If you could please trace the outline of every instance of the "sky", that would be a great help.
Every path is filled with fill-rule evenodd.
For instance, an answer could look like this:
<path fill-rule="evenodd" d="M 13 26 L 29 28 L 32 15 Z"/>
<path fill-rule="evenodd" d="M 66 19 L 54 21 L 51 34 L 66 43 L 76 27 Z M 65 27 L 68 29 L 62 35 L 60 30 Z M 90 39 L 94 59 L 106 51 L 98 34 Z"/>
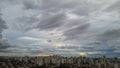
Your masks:
<path fill-rule="evenodd" d="M 105 55 L 110 57 L 116 57 L 114 56 L 120 57 L 120 18 L 120 8 L 119 6 L 120 0 L 108 0 L 110 1 L 104 0 L 54 0 L 0 0 L 0 55 L 9 56 L 23 56 L 28 55 L 33 56 L 48 55 L 55 54 L 65 56 L 101 56 Z"/>

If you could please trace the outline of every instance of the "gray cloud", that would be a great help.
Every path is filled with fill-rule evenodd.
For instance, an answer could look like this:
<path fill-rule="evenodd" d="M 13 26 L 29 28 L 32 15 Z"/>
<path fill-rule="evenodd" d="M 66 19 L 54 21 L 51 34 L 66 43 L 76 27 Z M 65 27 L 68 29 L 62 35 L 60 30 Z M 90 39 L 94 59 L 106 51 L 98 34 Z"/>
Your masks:
<path fill-rule="evenodd" d="M 3 30 L 7 29 L 8 28 L 5 23 L 5 22 L 2 18 L 0 14 L 0 50 L 3 49 L 5 49 L 11 47 L 10 42 L 9 44 L 7 40 L 3 40 L 2 38 L 2 34 Z"/>
<path fill-rule="evenodd" d="M 119 8 L 120 4 L 119 5 L 120 1 L 119 0 L 117 1 L 105 9 L 105 11 L 117 11 L 115 10 L 119 11 L 120 7 Z"/>
<path fill-rule="evenodd" d="M 45 18 L 41 21 L 40 22 L 35 28 L 39 28 L 40 30 L 44 29 L 42 30 L 48 30 L 58 28 L 66 23 L 65 21 L 66 17 L 67 16 L 63 13 L 62 13 L 48 17 Z"/>
<path fill-rule="evenodd" d="M 0 0 L 0 8 L 5 8 L 10 5 L 15 5 L 19 4 L 20 1 L 18 0 Z"/>
<path fill-rule="evenodd" d="M 36 1 L 32 0 L 24 0 L 22 1 L 23 5 L 23 8 L 27 9 L 31 9 L 36 10 L 37 9 L 38 10 L 46 13 L 47 11 L 47 13 L 51 12 L 55 13 L 60 11 L 64 11 L 68 10 L 75 13 L 79 15 L 87 15 L 91 12 L 96 10 L 101 9 L 101 5 L 102 1 L 100 4 L 96 4 L 95 2 L 83 1 L 82 0 L 78 1 L 68 0 L 64 1 L 64 0 L 59 1 L 55 0 L 34 0 Z"/>
<path fill-rule="evenodd" d="M 108 30 L 104 32 L 98 36 L 98 39 L 102 41 L 107 41 L 116 40 L 120 39 L 120 29 L 110 29 L 112 30 Z"/>
<path fill-rule="evenodd" d="M 33 16 L 31 17 L 24 16 L 16 18 L 16 21 L 20 23 L 14 23 L 14 26 L 13 27 L 17 29 L 15 30 L 20 30 L 27 31 L 31 29 L 36 26 L 39 21 L 40 20 Z"/>
<path fill-rule="evenodd" d="M 71 0 L 62 1 L 52 0 L 51 1 L 47 0 L 34 0 L 36 1 L 30 0 L 23 0 L 22 4 L 23 3 L 25 9 L 39 9 L 43 11 L 55 12 L 59 12 L 57 11 L 64 9 L 68 9 L 69 8 L 70 9 L 76 6 L 77 5 L 78 5 L 80 4 Z"/>
<path fill-rule="evenodd" d="M 109 2 L 104 0 L 99 1 L 95 0 L 90 1 L 80 0 L 59 0 L 61 1 L 55 0 L 21 0 L 17 7 L 20 11 L 20 14 L 16 14 L 15 20 L 16 18 L 14 25 L 13 23 L 14 29 L 23 30 L 27 33 L 28 30 L 28 32 L 30 31 L 32 32 L 32 29 L 36 30 L 35 36 L 37 34 L 43 36 L 49 36 L 53 38 L 46 38 L 50 39 L 45 45 L 49 46 L 48 47 L 44 46 L 38 46 L 40 45 L 44 45 L 40 43 L 36 46 L 33 46 L 29 49 L 33 48 L 33 50 L 26 49 L 30 47 L 29 46 L 21 45 L 20 44 L 21 48 L 16 45 L 19 50 L 19 52 L 34 53 L 41 53 L 41 51 L 37 50 L 36 49 L 37 46 L 43 48 L 47 48 L 42 51 L 43 52 L 49 52 L 56 53 L 56 51 L 61 52 L 67 52 L 71 50 L 75 50 L 79 52 L 81 51 L 86 52 L 96 52 L 96 51 L 108 53 L 115 53 L 112 51 L 116 50 L 114 48 L 112 49 L 107 43 L 112 44 L 110 45 L 114 46 L 116 45 L 112 42 L 109 41 L 114 41 L 119 40 L 120 31 L 119 30 L 119 16 L 118 12 L 119 6 L 118 2 L 114 2 L 114 5 L 112 2 L 114 1 L 110 0 Z M 0 36 L 2 39 L 2 33 L 5 28 L 6 30 L 6 27 L 5 23 L 1 23 L 1 22 L 5 22 L 4 21 L 1 17 L 0 20 Z M 59 46 L 65 45 L 65 46 L 58 48 L 51 48 L 49 47 L 52 42 L 53 44 L 53 45 L 57 47 L 57 45 Z M 2 46 L 0 48 L 2 48 L 6 49 L 10 46 L 3 45 L 3 41 L 0 46 Z M 75 46 L 67 46 L 67 43 L 74 45 Z M 45 35 L 41 35 L 42 31 L 44 32 L 45 30 Z M 55 40 L 56 36 L 58 37 L 59 35 L 59 39 Z M 7 10 L 11 10 L 12 9 L 7 8 Z M 54 35 L 49 35 L 50 33 L 50 32 Z M 22 51 L 23 47 L 25 49 Z M 29 34 L 33 34 L 34 33 L 29 33 Z M 117 24 L 113 24 L 116 23 L 117 21 Z M 68 42 L 66 43 L 64 43 L 64 42 Z M 8 42 L 7 45 L 9 45 Z M 116 12 L 112 12 L 115 11 L 116 11 Z M 48 31 L 49 33 L 46 32 Z M 59 31 L 58 33 L 56 32 Z M 26 41 L 22 42 L 23 43 Z M 60 31 L 60 35 L 59 33 Z"/>
<path fill-rule="evenodd" d="M 22 0 L 23 6 L 24 4 L 24 9 L 34 9 L 39 8 L 39 3 L 40 5 L 39 0 Z"/>
<path fill-rule="evenodd" d="M 36 54 L 45 53 L 43 51 L 39 50 L 28 50 L 29 52 L 28 53 Z"/>
<path fill-rule="evenodd" d="M 57 26 L 57 29 L 61 26 L 65 24 L 67 22 L 68 22 L 68 20 L 67 20 L 65 15 L 66 15 L 67 12 L 69 12 L 73 13 L 77 15 L 84 16 L 84 15 L 88 15 L 93 11 L 97 10 L 99 6 L 96 6 L 96 8 L 94 5 L 97 5 L 93 3 L 94 4 L 88 4 L 88 2 L 86 1 L 79 1 L 67 0 L 65 1 L 61 0 L 63 1 L 52 0 L 48 1 L 50 0 L 34 0 L 36 1 L 30 0 L 24 0 L 22 1 L 23 5 L 23 8 L 28 9 L 33 9 L 37 11 L 40 11 L 40 14 L 43 16 L 39 19 L 41 20 L 39 24 L 35 27 L 30 27 L 26 25 L 23 27 L 29 27 L 24 29 L 28 29 L 28 30 L 33 28 L 37 28 L 38 29 L 39 27 L 40 31 L 42 28 L 42 30 L 46 29 L 44 30 L 50 29 L 48 30 L 53 29 L 55 29 Z M 66 25 L 68 25 L 72 23 L 77 22 L 75 21 L 71 22 L 69 20 L 70 23 Z M 77 25 L 78 25 L 81 23 L 79 22 Z M 93 8 L 93 5 L 95 7 Z M 40 9 L 38 10 L 35 9 Z M 31 25 L 29 22 L 28 23 Z"/>
<path fill-rule="evenodd" d="M 5 49 L 11 47 L 11 44 L 7 42 L 9 41 L 5 40 L 0 40 L 0 49 Z"/>
<path fill-rule="evenodd" d="M 43 15 L 40 19 L 35 16 L 27 17 L 26 16 L 20 17 L 16 19 L 18 23 L 19 21 L 20 23 L 15 24 L 17 23 L 13 24 L 16 25 L 14 27 L 19 30 L 25 30 L 25 31 L 33 29 L 46 30 L 51 30 L 57 28 L 58 28 L 66 23 L 66 20 L 67 18 L 65 13 L 62 12 L 54 15 L 46 15 L 48 16 L 44 15 L 46 16 Z"/>
<path fill-rule="evenodd" d="M 62 49 L 79 49 L 81 47 L 77 46 L 62 46 L 58 48 Z"/>
<path fill-rule="evenodd" d="M 72 20 L 68 21 L 67 16 L 66 18 L 66 13 L 69 12 L 77 15 L 80 16 L 88 15 L 90 13 L 94 10 L 96 10 L 91 7 L 94 5 L 87 5 L 87 2 L 81 1 L 80 2 L 78 1 L 68 0 L 64 1 L 50 0 L 52 1 L 47 0 L 43 0 L 39 1 L 39 0 L 34 1 L 32 0 L 28 1 L 30 0 L 27 0 L 23 1 L 24 8 L 29 9 L 35 9 L 33 10 L 40 9 L 36 11 L 40 11 L 42 13 L 39 13 L 43 16 L 41 17 L 40 18 L 40 22 L 34 27 L 30 27 L 31 24 L 28 22 L 29 23 L 27 27 L 27 25 L 23 26 L 26 27 L 25 30 L 27 29 L 28 30 L 33 29 L 48 30 L 52 30 L 58 28 L 56 29 L 60 30 L 58 29 L 63 30 L 70 28 L 74 26 L 77 26 L 76 28 L 70 29 L 64 32 L 64 35 L 68 37 L 72 36 L 73 35 L 75 36 L 73 37 L 77 37 L 74 35 L 79 35 L 83 32 L 84 33 L 90 25 L 90 24 L 81 25 L 81 23 L 86 23 L 86 21 L 84 21 L 81 19 L 76 21 L 75 19 L 74 21 Z M 35 19 L 29 19 L 31 20 L 29 21 L 33 20 Z M 88 18 L 84 19 L 87 20 L 88 20 Z M 78 26 L 79 24 L 81 26 Z M 87 8 L 92 8 L 90 9 Z M 69 24 L 74 24 L 72 25 Z M 35 18 L 35 16 L 33 17 Z M 65 25 L 66 23 L 66 27 Z M 75 24 L 76 22 L 76 25 Z M 66 28 L 67 27 L 69 28 Z"/>
<path fill-rule="evenodd" d="M 0 17 L 0 38 L 2 38 L 2 33 L 4 29 L 7 29 L 7 25 L 6 27 L 5 22 L 1 17 L 1 14 Z"/>
<path fill-rule="evenodd" d="M 90 25 L 89 23 L 85 24 L 79 26 L 79 25 L 76 27 L 72 29 L 65 31 L 64 34 L 66 36 L 69 38 L 75 38 L 73 37 L 77 38 L 74 36 L 78 36 L 86 32 Z"/>
<path fill-rule="evenodd" d="M 12 1 L 6 0 L 1 0 L 0 2 L 3 3 L 3 2 L 8 3 L 12 3 L 10 4 L 16 3 L 19 1 L 17 0 L 10 0 Z"/>

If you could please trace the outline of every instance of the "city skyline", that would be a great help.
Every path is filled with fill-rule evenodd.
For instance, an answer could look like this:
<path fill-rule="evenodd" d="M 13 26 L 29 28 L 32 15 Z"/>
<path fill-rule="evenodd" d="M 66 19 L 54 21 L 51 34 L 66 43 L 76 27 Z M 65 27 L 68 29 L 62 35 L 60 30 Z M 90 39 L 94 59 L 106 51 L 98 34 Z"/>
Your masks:
<path fill-rule="evenodd" d="M 120 18 L 120 10 L 119 6 L 120 0 L 108 0 L 110 1 L 104 0 L 99 0 L 101 1 L 95 0 L 58 0 L 8 0 L 1 0 L 0 3 L 0 56 L 21 56 L 28 55 L 33 56 L 52 55 L 73 56 L 92 56 L 97 57 L 101 56 L 116 57 L 120 57 Z"/>

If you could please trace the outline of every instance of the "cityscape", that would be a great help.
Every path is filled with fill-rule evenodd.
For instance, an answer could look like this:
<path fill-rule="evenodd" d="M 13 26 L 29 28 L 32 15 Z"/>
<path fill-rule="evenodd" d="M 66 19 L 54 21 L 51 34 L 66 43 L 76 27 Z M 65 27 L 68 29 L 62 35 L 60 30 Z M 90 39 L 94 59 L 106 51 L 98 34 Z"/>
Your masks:
<path fill-rule="evenodd" d="M 83 56 L 77 57 L 64 57 L 55 55 L 53 56 L 35 56 L 37 57 L 33 56 L 35 57 L 30 56 L 32 57 L 27 56 L 23 57 L 13 57 L 3 56 L 5 57 L 1 56 L 0 59 L 0 68 L 120 68 L 120 59 L 116 57 L 112 58 L 106 58 L 105 56 L 97 58 L 87 57 L 81 57 Z"/>
<path fill-rule="evenodd" d="M 0 68 L 120 68 L 120 0 L 0 0 Z"/>

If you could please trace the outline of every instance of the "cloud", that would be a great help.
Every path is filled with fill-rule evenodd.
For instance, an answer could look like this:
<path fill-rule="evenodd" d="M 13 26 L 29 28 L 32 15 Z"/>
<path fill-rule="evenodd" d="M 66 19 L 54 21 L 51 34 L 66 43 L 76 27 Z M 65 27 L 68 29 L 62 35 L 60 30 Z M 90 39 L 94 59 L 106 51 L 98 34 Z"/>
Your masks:
<path fill-rule="evenodd" d="M 0 50 L 3 49 L 5 49 L 11 47 L 11 45 L 8 41 L 3 39 L 2 32 L 6 29 L 8 28 L 5 23 L 6 22 L 2 19 L 2 15 L 0 15 Z"/>
<path fill-rule="evenodd" d="M 49 16 L 45 18 L 41 21 L 40 22 L 35 28 L 37 28 L 41 30 L 49 30 L 53 29 L 58 28 L 63 25 L 65 24 L 66 15 L 63 13 L 58 13 L 60 14 L 53 15 L 49 17 Z"/>
<path fill-rule="evenodd" d="M 20 23 L 12 23 L 14 24 L 13 28 L 15 28 L 15 30 L 23 31 L 27 31 L 30 30 L 38 24 L 39 20 L 37 17 L 33 16 L 29 17 L 30 16 L 23 16 L 16 18 L 15 21 Z"/>
<path fill-rule="evenodd" d="M 11 47 L 11 44 L 5 40 L 0 40 L 0 49 L 5 49 Z"/>
<path fill-rule="evenodd" d="M 104 33 L 99 36 L 100 41 L 101 40 L 105 40 L 107 41 L 111 40 L 115 40 L 120 39 L 120 29 L 111 29 L 113 30 L 108 30 L 104 32 Z"/>
<path fill-rule="evenodd" d="M 15 5 L 19 4 L 20 1 L 18 0 L 10 0 L 12 1 L 6 0 L 1 0 L 0 3 L 0 8 L 5 8 L 10 5 Z"/>
<path fill-rule="evenodd" d="M 119 0 L 114 2 L 113 3 L 113 4 L 109 6 L 104 10 L 107 11 L 117 11 L 115 10 L 120 11 L 119 9 L 120 9 L 119 5 L 120 6 L 119 4 L 120 2 Z"/>
<path fill-rule="evenodd" d="M 59 10 L 57 9 L 67 8 L 71 8 L 77 5 L 78 4 L 80 3 L 75 2 L 72 0 L 60 1 L 54 0 L 48 1 L 50 0 L 34 0 L 36 1 L 30 0 L 23 0 L 23 2 L 22 2 L 24 6 L 22 6 L 26 9 L 39 9 L 43 10 L 44 9 L 46 11 L 55 11 L 55 12 Z M 53 7 L 55 8 L 52 8 Z"/>
<path fill-rule="evenodd" d="M 68 38 L 75 38 L 73 37 L 77 38 L 74 36 L 77 36 L 85 33 L 88 28 L 89 28 L 90 24 L 85 24 L 81 25 L 79 27 L 79 25 L 76 27 L 72 29 L 65 31 L 64 34 L 66 36 L 68 36 Z"/>
<path fill-rule="evenodd" d="M 2 38 L 2 33 L 4 29 L 7 29 L 7 25 L 6 27 L 5 22 L 1 17 L 1 14 L 0 17 L 0 38 Z"/>
<path fill-rule="evenodd" d="M 28 37 L 21 37 L 17 39 L 24 40 L 28 40 L 31 41 L 29 40 L 34 41 L 40 41 L 42 40 L 38 38 Z"/>
<path fill-rule="evenodd" d="M 24 5 L 24 9 L 34 9 L 39 8 L 40 0 L 22 0 L 22 2 Z"/>
<path fill-rule="evenodd" d="M 86 0 L 59 0 L 22 0 L 16 2 L 20 4 L 16 4 L 16 6 L 20 10 L 16 11 L 16 7 L 12 9 L 8 7 L 4 10 L 8 11 L 12 10 L 12 12 L 16 12 L 12 19 L 10 19 L 11 16 L 6 12 L 2 12 L 7 15 L 3 16 L 5 20 L 9 19 L 6 25 L 9 25 L 15 28 L 7 29 L 9 30 L 10 30 L 8 34 L 5 35 L 9 35 L 14 29 L 19 29 L 16 32 L 17 37 L 13 36 L 15 35 L 14 32 L 12 37 L 15 37 L 16 42 L 18 42 L 22 44 L 20 45 L 16 45 L 16 50 L 19 49 L 17 52 L 20 53 L 18 52 L 24 53 L 22 52 L 31 53 L 41 53 L 41 51 L 46 53 L 53 53 L 55 54 L 59 52 L 62 54 L 64 54 L 70 51 L 77 52 L 77 54 L 105 54 L 110 54 L 114 53 L 117 49 L 116 47 L 120 45 L 117 44 L 113 42 L 119 42 L 116 40 L 120 40 L 119 36 L 120 32 L 119 28 L 120 29 L 119 23 L 120 21 L 119 16 L 120 18 L 119 9 L 119 1 L 117 0 L 112 0 L 108 1 L 104 0 L 99 1 L 95 0 L 90 1 Z M 7 30 L 6 26 L 3 19 L 1 17 L 0 19 L 0 36 L 2 39 L 2 34 L 5 28 Z M 24 34 L 20 33 L 19 31 L 24 31 Z M 9 21 L 13 22 L 15 22 L 10 25 Z M 37 48 L 41 48 L 41 50 L 37 50 Z M 14 6 L 9 4 L 9 6 L 13 7 Z M 10 1 L 4 0 L 8 2 Z M 5 48 L 9 49 L 6 47 L 5 47 Z M 111 47 L 114 46 L 113 48 Z"/>

